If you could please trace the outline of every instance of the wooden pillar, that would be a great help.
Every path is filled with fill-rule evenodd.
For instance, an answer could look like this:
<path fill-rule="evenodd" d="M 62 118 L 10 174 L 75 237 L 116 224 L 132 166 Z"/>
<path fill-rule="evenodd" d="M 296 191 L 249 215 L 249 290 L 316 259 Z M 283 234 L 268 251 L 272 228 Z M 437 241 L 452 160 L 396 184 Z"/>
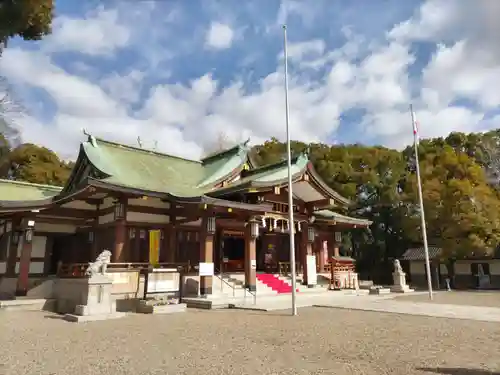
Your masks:
<path fill-rule="evenodd" d="M 314 243 L 316 247 L 316 253 L 318 254 L 319 260 L 318 262 L 319 266 L 319 271 L 320 273 L 325 272 L 325 266 L 328 254 L 328 247 L 324 245 L 324 241 L 325 242 L 322 238 L 317 238 Z"/>
<path fill-rule="evenodd" d="M 165 259 L 167 263 L 176 263 L 177 241 L 177 230 L 174 224 L 171 224 L 168 229 L 167 234 L 168 238 L 167 239 L 167 243 L 166 250 Z"/>
<path fill-rule="evenodd" d="M 304 223 L 301 227 L 300 237 L 301 247 L 300 245 L 301 251 L 301 259 L 303 272 L 303 276 L 302 285 L 308 285 L 307 260 L 307 256 L 312 254 L 312 243 L 309 238 L 308 225 Z M 313 285 L 310 286 L 313 287 Z"/>
<path fill-rule="evenodd" d="M 19 222 L 17 221 L 12 223 L 9 238 L 8 253 L 6 269 L 6 274 L 11 277 L 14 277 L 16 273 L 16 266 L 18 254 L 18 248 L 20 241 L 21 236 L 19 232 L 19 227 L 18 229 Z"/>
<path fill-rule="evenodd" d="M 0 244 L 0 262 L 6 262 L 8 254 L 9 234 L 7 230 L 8 228 L 8 224 L 6 220 L 1 227 Z"/>
<path fill-rule="evenodd" d="M 26 296 L 28 291 L 29 281 L 29 271 L 31 259 L 32 248 L 32 244 L 34 233 L 34 220 L 31 225 L 27 228 L 23 228 L 22 234 L 19 240 L 22 243 L 20 260 L 19 271 L 17 282 L 16 292 L 16 296 Z"/>
<path fill-rule="evenodd" d="M 123 251 L 127 239 L 126 218 L 126 199 L 121 199 L 116 202 L 114 211 L 115 221 L 115 225 L 114 248 L 112 252 L 112 262 L 117 263 L 124 261 L 123 257 L 124 257 Z"/>
<path fill-rule="evenodd" d="M 91 230 L 93 232 L 92 236 L 91 234 L 92 240 L 90 244 L 90 257 L 89 261 L 95 261 L 99 253 L 99 247 L 98 249 L 99 244 L 98 239 L 98 231 L 99 217 L 100 203 L 99 203 L 97 204 L 96 205 L 95 216 Z"/>
<path fill-rule="evenodd" d="M 210 218 L 205 215 L 202 219 L 200 233 L 200 263 L 213 263 L 214 237 L 214 233 L 210 232 L 207 228 L 209 223 Z M 200 276 L 200 295 L 208 295 L 212 294 L 212 290 L 213 276 Z"/>
<path fill-rule="evenodd" d="M 245 287 L 252 292 L 256 292 L 256 241 L 258 234 L 258 223 L 251 221 L 247 223 L 245 231 Z M 254 227 L 252 230 L 252 225 Z"/>

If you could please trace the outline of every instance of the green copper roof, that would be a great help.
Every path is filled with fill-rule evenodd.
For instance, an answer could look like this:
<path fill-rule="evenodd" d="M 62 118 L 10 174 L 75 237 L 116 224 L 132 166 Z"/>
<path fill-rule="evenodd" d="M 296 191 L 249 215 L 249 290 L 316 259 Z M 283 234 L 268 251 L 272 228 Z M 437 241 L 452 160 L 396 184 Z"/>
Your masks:
<path fill-rule="evenodd" d="M 210 190 L 217 181 L 232 173 L 236 169 L 242 166 L 246 160 L 247 148 L 243 145 L 239 145 L 199 161 L 191 160 L 134 147 L 127 146 L 90 137 L 89 141 L 82 143 L 83 150 L 90 162 L 100 171 L 107 176 L 100 180 L 112 184 L 144 190 L 168 193 L 181 197 L 192 197 L 199 196 Z"/>
<path fill-rule="evenodd" d="M 50 198 L 56 196 L 63 188 L 49 185 L 35 184 L 24 182 L 0 179 L 0 201 L 19 201 L 40 200 Z"/>
<path fill-rule="evenodd" d="M 223 188 L 215 190 L 212 194 L 217 195 L 223 195 L 230 192 L 248 188 L 251 187 L 266 186 L 272 186 L 281 184 L 287 182 L 288 174 L 287 161 L 283 161 L 278 163 L 257 168 L 246 172 L 245 176 Z M 296 176 L 304 171 L 307 166 L 309 161 L 306 154 L 302 154 L 292 159 L 292 167 L 291 165 L 292 176 Z"/>
<path fill-rule="evenodd" d="M 372 223 L 371 221 L 364 219 L 355 218 L 343 215 L 330 210 L 321 210 L 314 212 L 314 216 L 320 219 L 333 220 L 339 223 L 350 224 L 354 225 L 367 226 L 371 225 Z"/>

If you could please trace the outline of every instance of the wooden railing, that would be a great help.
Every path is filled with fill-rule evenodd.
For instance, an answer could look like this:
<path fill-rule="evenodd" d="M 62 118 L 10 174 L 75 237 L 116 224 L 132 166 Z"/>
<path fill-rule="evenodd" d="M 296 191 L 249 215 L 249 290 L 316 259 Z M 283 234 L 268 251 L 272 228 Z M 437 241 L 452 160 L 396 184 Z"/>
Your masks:
<path fill-rule="evenodd" d="M 84 277 L 89 264 L 87 263 L 72 263 L 70 264 L 60 264 L 57 273 L 58 277 Z M 150 267 L 150 263 L 134 262 L 129 263 L 112 263 L 108 264 L 108 271 L 112 272 L 114 271 L 139 270 L 145 270 Z M 154 268 L 175 268 L 184 273 L 198 272 L 198 265 L 193 265 L 189 262 L 184 263 L 160 263 Z"/>

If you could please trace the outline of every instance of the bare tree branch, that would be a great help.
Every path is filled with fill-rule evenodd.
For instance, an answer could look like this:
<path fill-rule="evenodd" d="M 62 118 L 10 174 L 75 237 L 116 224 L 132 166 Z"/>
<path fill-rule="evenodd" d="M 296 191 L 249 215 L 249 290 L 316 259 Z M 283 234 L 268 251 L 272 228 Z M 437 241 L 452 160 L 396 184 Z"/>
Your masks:
<path fill-rule="evenodd" d="M 203 158 L 206 158 L 210 156 L 220 152 L 228 149 L 234 145 L 235 144 L 232 144 L 228 138 L 224 133 L 220 132 L 215 140 L 205 148 L 205 150 Z"/>
<path fill-rule="evenodd" d="M 20 141 L 20 136 L 16 122 L 25 112 L 24 108 L 13 96 L 11 88 L 4 77 L 0 77 L 0 134 L 3 134 L 13 146 L 17 145 Z"/>

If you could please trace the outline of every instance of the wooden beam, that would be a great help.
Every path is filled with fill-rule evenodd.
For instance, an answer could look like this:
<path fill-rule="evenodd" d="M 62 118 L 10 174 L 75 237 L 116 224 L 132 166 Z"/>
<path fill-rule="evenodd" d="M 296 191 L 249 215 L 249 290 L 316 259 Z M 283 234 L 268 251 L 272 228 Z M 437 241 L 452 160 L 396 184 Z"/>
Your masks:
<path fill-rule="evenodd" d="M 306 202 L 306 207 L 309 211 L 313 212 L 319 209 L 330 207 L 335 205 L 335 201 L 333 199 L 329 198 L 308 202 Z"/>

